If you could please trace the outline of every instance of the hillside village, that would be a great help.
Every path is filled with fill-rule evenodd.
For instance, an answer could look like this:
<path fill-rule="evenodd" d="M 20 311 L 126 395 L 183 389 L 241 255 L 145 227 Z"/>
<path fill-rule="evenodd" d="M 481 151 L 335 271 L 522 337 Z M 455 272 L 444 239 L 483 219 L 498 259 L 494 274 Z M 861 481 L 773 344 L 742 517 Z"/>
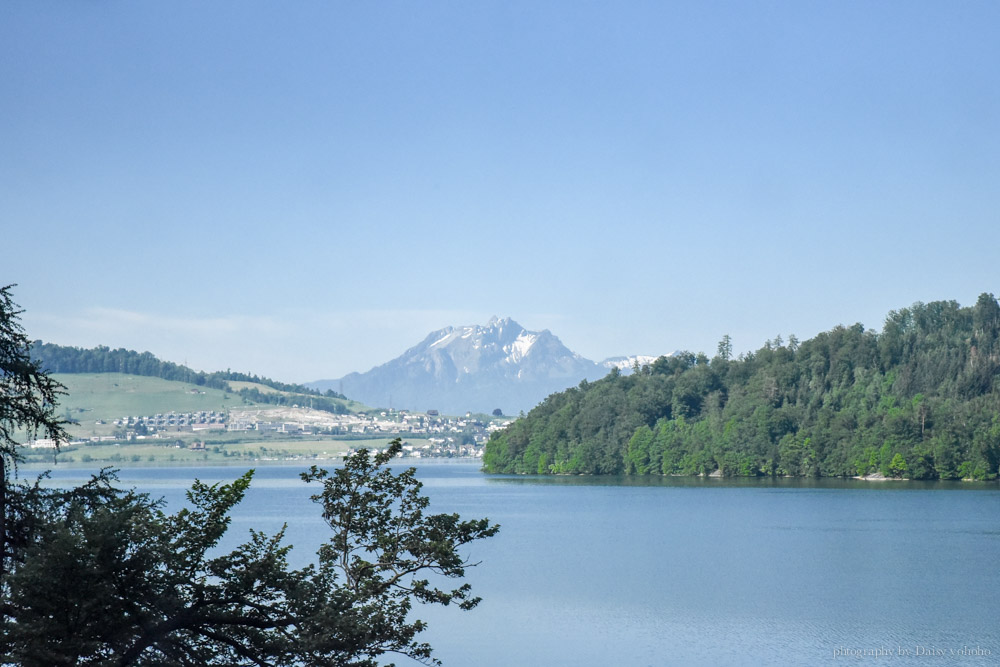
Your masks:
<path fill-rule="evenodd" d="M 121 416 L 108 425 L 99 419 L 95 425 L 112 427 L 113 435 L 98 435 L 72 441 L 71 445 L 112 442 L 127 443 L 151 440 L 174 439 L 185 434 L 211 436 L 212 432 L 267 436 L 285 435 L 292 439 L 307 437 L 321 438 L 330 437 L 359 441 L 410 436 L 419 444 L 404 443 L 404 455 L 415 457 L 481 456 L 483 446 L 493 432 L 502 429 L 512 420 L 502 417 L 486 419 L 468 414 L 464 417 L 443 416 L 431 411 L 424 413 L 391 410 L 343 415 L 308 408 L 267 406 L 235 408 L 228 412 L 208 411 Z M 38 439 L 25 444 L 34 449 L 55 447 L 54 441 Z M 204 444 L 196 441 L 190 447 L 204 449 Z"/>

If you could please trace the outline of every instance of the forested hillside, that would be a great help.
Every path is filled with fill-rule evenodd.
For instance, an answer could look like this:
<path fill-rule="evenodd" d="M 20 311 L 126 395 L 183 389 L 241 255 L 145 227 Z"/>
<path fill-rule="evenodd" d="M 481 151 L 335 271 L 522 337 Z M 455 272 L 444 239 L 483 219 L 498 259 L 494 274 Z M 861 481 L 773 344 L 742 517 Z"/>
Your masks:
<path fill-rule="evenodd" d="M 1000 449 L 1000 306 L 992 294 L 981 294 L 975 306 L 962 308 L 954 300 L 921 304 L 890 312 L 880 334 L 857 325 L 840 326 L 806 341 L 775 339 L 756 351 L 731 360 L 728 336 L 721 341 L 715 358 L 687 353 L 661 358 L 630 376 L 616 374 L 550 396 L 526 416 L 492 437 L 485 450 L 484 469 L 489 472 L 689 475 L 719 472 L 726 476 L 788 475 L 797 476 L 853 476 L 874 473 L 916 479 L 997 478 Z"/>
<path fill-rule="evenodd" d="M 245 399 L 254 403 L 289 404 L 302 401 L 297 395 L 306 395 L 313 408 L 337 414 L 350 412 L 345 405 L 347 399 L 339 393 L 329 390 L 323 393 L 303 385 L 283 383 L 249 374 L 229 371 L 207 373 L 193 370 L 185 366 L 161 360 L 148 351 L 140 353 L 122 348 L 112 349 L 104 345 L 87 349 L 34 341 L 30 347 L 31 358 L 39 363 L 40 367 L 51 373 L 119 373 L 160 378 L 166 380 L 178 381 L 228 391 L 233 390 L 229 382 L 252 383 L 275 389 L 274 393 L 261 391 L 254 387 L 245 387 L 235 392 Z"/>

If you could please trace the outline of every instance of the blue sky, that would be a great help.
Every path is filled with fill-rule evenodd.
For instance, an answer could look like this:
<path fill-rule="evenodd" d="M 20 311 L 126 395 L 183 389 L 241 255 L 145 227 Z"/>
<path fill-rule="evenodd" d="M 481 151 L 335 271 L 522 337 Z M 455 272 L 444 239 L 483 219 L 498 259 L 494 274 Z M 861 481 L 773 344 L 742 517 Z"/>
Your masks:
<path fill-rule="evenodd" d="M 0 283 L 15 283 L 28 335 L 64 345 L 130 347 L 206 370 L 231 368 L 295 382 L 329 378 L 384 363 L 438 328 L 510 316 L 530 329 L 548 328 L 572 349 L 590 358 L 687 350 L 711 352 L 727 332 L 738 352 L 756 348 L 779 333 L 804 339 L 840 323 L 879 328 L 888 309 L 947 298 L 969 306 L 982 291 L 1000 293 L 1000 39 L 1000 4 L 993 2 L 294 2 L 10 2 L 0 4 Z"/>

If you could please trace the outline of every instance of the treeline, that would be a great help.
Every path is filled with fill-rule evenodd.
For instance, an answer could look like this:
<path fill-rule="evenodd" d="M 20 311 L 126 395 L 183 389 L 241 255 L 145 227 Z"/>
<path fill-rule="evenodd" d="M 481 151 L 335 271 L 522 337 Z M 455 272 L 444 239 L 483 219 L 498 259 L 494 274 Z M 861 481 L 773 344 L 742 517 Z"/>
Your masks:
<path fill-rule="evenodd" d="M 237 393 L 248 403 L 265 403 L 278 405 L 307 407 L 335 414 L 347 414 L 351 411 L 341 402 L 336 399 L 344 400 L 341 395 L 332 396 L 313 394 L 306 395 L 296 394 L 289 395 L 273 392 L 262 392 L 256 388 L 243 388 Z M 329 395 L 334 392 L 328 391 Z"/>
<path fill-rule="evenodd" d="M 210 373 L 195 371 L 185 366 L 161 360 L 148 351 L 140 353 L 122 348 L 112 349 L 104 345 L 88 349 L 52 344 L 36 340 L 30 345 L 31 358 L 39 363 L 42 368 L 51 373 L 119 373 L 160 378 L 165 380 L 178 381 L 231 392 L 230 382 L 251 382 L 266 386 L 278 391 L 306 395 L 316 409 L 341 414 L 347 412 L 346 407 L 335 399 L 348 400 L 342 394 L 329 390 L 323 393 L 303 385 L 278 382 L 265 377 L 227 370 Z M 275 404 L 299 402 L 281 394 L 265 392 L 253 388 L 240 390 L 238 395 L 255 402 Z"/>
<path fill-rule="evenodd" d="M 769 340 L 760 350 L 732 359 L 728 336 L 723 339 L 714 358 L 687 353 L 662 358 L 627 377 L 613 370 L 606 378 L 552 395 L 525 416 L 491 438 L 484 451 L 484 469 L 489 472 L 525 473 L 698 475 L 716 472 L 725 476 L 849 476 L 874 474 L 915 479 L 997 479 L 1000 453 L 1000 306 L 992 294 L 981 294 L 975 306 L 962 308 L 955 301 L 920 303 L 888 314 L 881 334 L 858 325 L 840 326 L 801 343 L 794 338 Z"/>

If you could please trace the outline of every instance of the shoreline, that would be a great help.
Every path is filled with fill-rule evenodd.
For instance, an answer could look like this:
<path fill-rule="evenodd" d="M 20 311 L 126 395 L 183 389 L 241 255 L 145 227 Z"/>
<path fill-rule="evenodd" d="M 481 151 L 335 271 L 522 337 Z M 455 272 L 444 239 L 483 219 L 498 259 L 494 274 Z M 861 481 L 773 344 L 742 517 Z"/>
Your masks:
<path fill-rule="evenodd" d="M 143 468 L 175 468 L 288 466 L 296 464 L 306 464 L 331 461 L 338 466 L 343 460 L 343 455 L 275 459 L 268 458 L 259 459 L 152 461 L 112 461 L 102 460 L 58 462 L 37 462 L 19 463 L 18 470 L 40 471 L 58 469 L 93 469 L 98 470 L 104 468 L 122 469 Z M 389 464 L 436 465 L 481 462 L 481 457 L 464 456 L 460 457 L 396 457 Z"/>

